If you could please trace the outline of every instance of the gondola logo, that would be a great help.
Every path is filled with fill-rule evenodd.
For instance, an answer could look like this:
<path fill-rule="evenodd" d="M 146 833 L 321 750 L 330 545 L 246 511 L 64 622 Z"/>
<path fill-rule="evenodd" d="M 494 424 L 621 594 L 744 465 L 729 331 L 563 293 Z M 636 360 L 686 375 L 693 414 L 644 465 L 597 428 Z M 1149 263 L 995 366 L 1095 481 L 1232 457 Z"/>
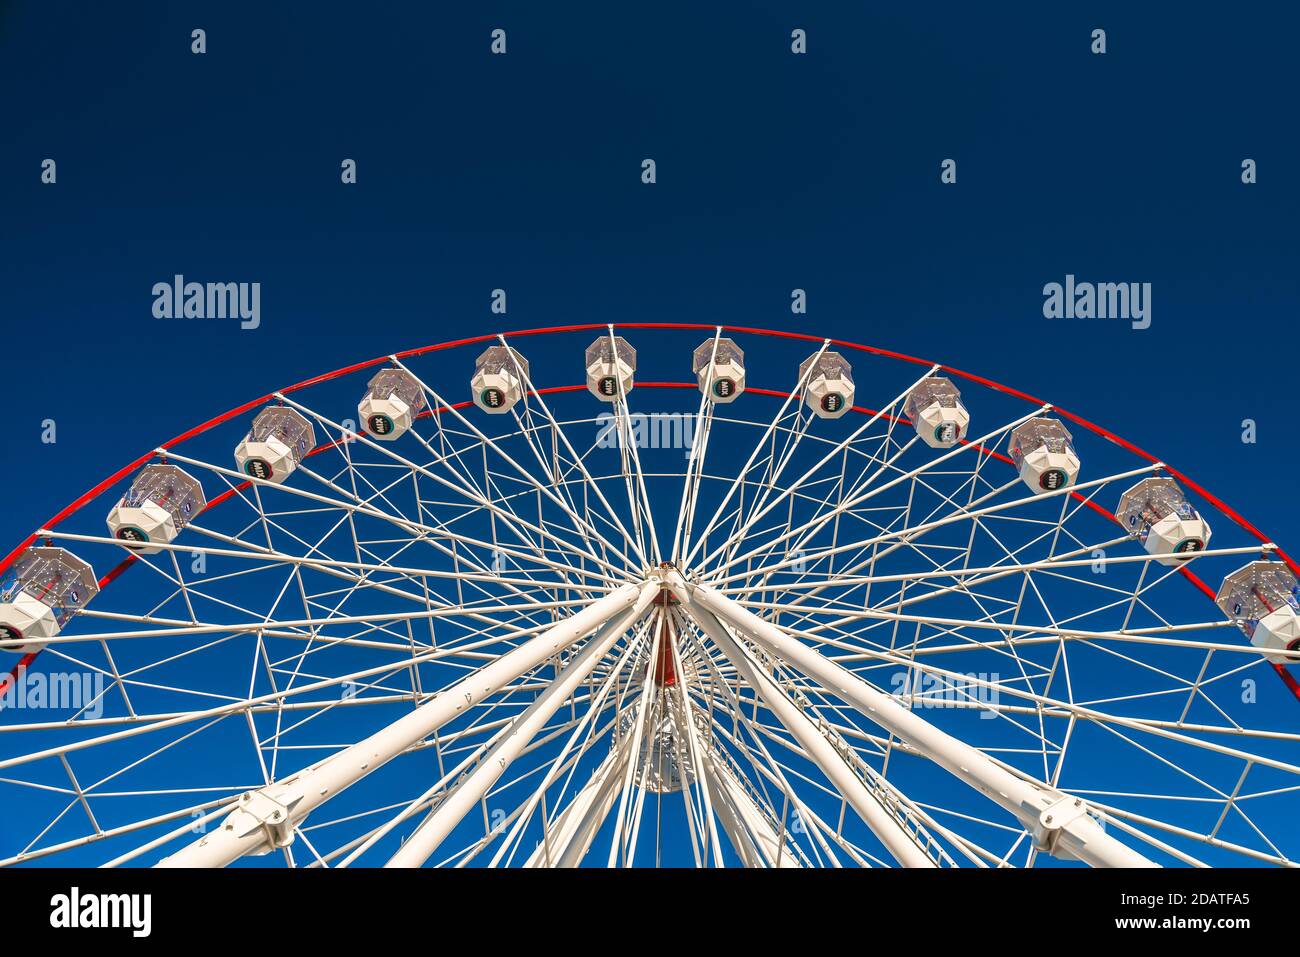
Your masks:
<path fill-rule="evenodd" d="M 187 282 L 182 274 L 176 274 L 171 282 L 158 282 L 151 288 L 154 297 L 153 312 L 154 318 L 203 319 L 239 319 L 241 329 L 251 330 L 260 327 L 260 282 Z"/>
<path fill-rule="evenodd" d="M 1064 283 L 1050 282 L 1043 286 L 1044 303 L 1041 310 L 1046 319 L 1114 319 L 1130 321 L 1133 329 L 1147 329 L 1151 323 L 1152 284 L 1148 282 L 1076 282 L 1074 274 L 1067 274 Z"/>

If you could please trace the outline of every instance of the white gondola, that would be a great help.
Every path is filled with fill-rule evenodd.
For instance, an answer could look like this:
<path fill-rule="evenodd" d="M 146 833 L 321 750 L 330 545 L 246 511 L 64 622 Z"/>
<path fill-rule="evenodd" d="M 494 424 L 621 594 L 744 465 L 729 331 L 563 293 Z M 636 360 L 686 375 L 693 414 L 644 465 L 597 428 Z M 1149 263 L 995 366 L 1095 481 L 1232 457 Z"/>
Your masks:
<path fill-rule="evenodd" d="M 1239 627 L 1253 645 L 1265 651 L 1265 656 L 1269 661 L 1280 664 L 1297 663 L 1300 659 L 1279 652 L 1300 650 L 1300 585 L 1288 567 L 1281 562 L 1260 560 L 1251 563 L 1225 577 L 1215 601 L 1224 613 Z"/>
<path fill-rule="evenodd" d="M 636 350 L 622 337 L 601 336 L 586 349 L 585 358 L 588 390 L 597 398 L 607 402 L 615 402 L 620 395 L 630 393 L 634 386 L 634 375 L 636 367 Z"/>
<path fill-rule="evenodd" d="M 655 794 L 668 794 L 680 792 L 683 787 L 694 782 L 696 776 L 689 745 L 680 731 L 678 718 L 653 704 L 651 714 L 641 739 L 638 762 L 637 786 Z M 620 723 L 621 733 L 631 734 L 635 729 L 637 714 L 631 711 Z"/>
<path fill-rule="evenodd" d="M 805 383 L 803 390 L 804 400 L 811 411 L 818 417 L 832 419 L 844 415 L 853 405 L 855 388 L 850 363 L 838 352 L 827 351 L 811 356 L 800 365 L 799 371 L 800 381 Z"/>
<path fill-rule="evenodd" d="M 1037 418 L 1021 425 L 1012 431 L 1009 446 L 1009 453 L 1024 483 L 1038 495 L 1073 485 L 1077 479 L 1081 462 L 1073 446 L 1071 434 L 1059 420 L 1048 418 Z"/>
<path fill-rule="evenodd" d="M 0 641 L 19 643 L 2 649 L 25 654 L 39 651 L 60 634 L 63 626 L 99 592 L 98 582 L 91 566 L 66 550 L 53 547 L 31 547 L 18 558 L 0 583 Z"/>
<path fill-rule="evenodd" d="M 499 414 L 507 412 L 521 399 L 525 385 L 529 377 L 529 363 L 513 349 L 502 346 L 491 346 L 479 356 L 471 382 L 471 388 L 474 402 L 480 409 L 491 414 Z"/>
<path fill-rule="evenodd" d="M 922 381 L 909 393 L 905 406 L 906 414 L 913 424 L 919 437 L 931 448 L 952 448 L 966 435 L 971 416 L 962 403 L 959 389 L 947 377 L 931 376 Z"/>
<path fill-rule="evenodd" d="M 315 445 L 314 429 L 309 421 L 295 410 L 285 407 L 273 406 L 262 410 L 255 418 L 248 434 L 236 447 L 235 458 L 241 470 L 251 477 L 279 484 L 284 482 Z"/>
<path fill-rule="evenodd" d="M 708 339 L 695 349 L 692 358 L 692 368 L 701 391 L 718 403 L 730 403 L 745 391 L 744 351 L 731 339 L 727 338 Z"/>
<path fill-rule="evenodd" d="M 1191 504 L 1173 479 L 1165 476 L 1144 479 L 1125 492 L 1115 514 L 1127 532 L 1137 538 L 1162 565 L 1175 566 L 1206 547 L 1211 535 L 1209 524 Z"/>
<path fill-rule="evenodd" d="M 133 549 L 142 554 L 156 554 L 163 550 L 158 545 L 172 543 L 184 528 L 207 504 L 200 482 L 178 467 L 165 464 L 147 465 L 137 476 L 130 488 L 108 514 L 107 524 L 114 537 L 124 542 L 133 543 Z"/>
<path fill-rule="evenodd" d="M 383 442 L 397 439 L 411 427 L 415 418 L 425 407 L 424 390 L 414 376 L 402 369 L 387 368 L 380 371 L 369 381 L 366 393 L 358 405 L 359 420 L 368 435 Z"/>

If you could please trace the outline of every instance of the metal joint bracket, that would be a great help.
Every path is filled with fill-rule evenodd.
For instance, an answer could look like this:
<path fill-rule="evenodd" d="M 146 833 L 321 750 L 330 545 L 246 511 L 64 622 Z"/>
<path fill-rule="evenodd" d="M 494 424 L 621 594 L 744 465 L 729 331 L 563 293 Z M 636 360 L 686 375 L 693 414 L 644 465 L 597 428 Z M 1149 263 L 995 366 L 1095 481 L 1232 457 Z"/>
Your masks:
<path fill-rule="evenodd" d="M 1055 800 L 1040 811 L 1033 833 L 1035 848 L 1053 855 L 1058 854 L 1058 847 L 1062 834 L 1067 833 L 1072 825 L 1088 815 L 1088 806 L 1078 797 L 1064 796 Z"/>
<path fill-rule="evenodd" d="M 663 592 L 670 592 L 670 582 L 674 574 L 681 578 L 675 567 L 667 563 L 646 570 L 645 581 L 656 583 Z M 689 583 L 685 583 L 687 593 L 691 593 L 692 587 Z"/>
<path fill-rule="evenodd" d="M 291 815 L 292 808 L 301 800 L 301 794 L 284 789 L 273 795 L 264 790 L 247 792 L 241 795 L 239 805 L 223 822 L 222 829 L 233 831 L 236 837 L 245 837 L 260 829 L 265 833 L 267 844 L 254 854 L 265 854 L 274 849 L 288 847 L 294 840 L 294 822 Z"/>

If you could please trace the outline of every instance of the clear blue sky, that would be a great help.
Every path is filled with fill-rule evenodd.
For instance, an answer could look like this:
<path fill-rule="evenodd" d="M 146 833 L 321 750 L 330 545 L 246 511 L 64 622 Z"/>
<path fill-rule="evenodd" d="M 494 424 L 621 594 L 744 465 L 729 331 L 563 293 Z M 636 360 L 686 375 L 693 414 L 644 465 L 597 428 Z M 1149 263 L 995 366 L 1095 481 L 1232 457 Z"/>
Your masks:
<path fill-rule="evenodd" d="M 636 7 L 502 3 L 470 12 L 427 6 L 135 3 L 125 6 L 0 2 L 0 301 L 7 403 L 0 541 L 14 544 L 104 475 L 188 427 L 272 389 L 362 359 L 460 336 L 573 322 L 728 322 L 840 337 L 936 359 L 1020 387 L 1112 429 L 1193 476 L 1297 553 L 1293 361 L 1298 285 L 1295 9 L 1115 4 L 902 5 L 664 4 Z M 179 273 L 192 280 L 261 282 L 261 326 L 154 318 L 152 286 Z M 1043 318 L 1043 286 L 1070 274 L 1081 280 L 1152 283 L 1152 325 Z M 508 55 L 489 55 L 492 28 L 507 29 Z M 342 159 L 358 161 L 358 184 L 340 184 Z M 807 30 L 808 54 L 790 53 L 791 29 Z M 488 311 L 494 288 L 507 290 L 507 315 Z M 790 291 L 807 290 L 807 314 L 791 314 Z M 940 162 L 957 160 L 957 184 L 940 183 Z M 1241 183 L 1242 159 L 1258 162 L 1258 184 Z M 1107 54 L 1090 53 L 1090 33 L 1107 30 Z M 57 160 L 57 184 L 41 184 L 43 159 Z M 192 29 L 206 29 L 207 53 L 191 54 Z M 657 184 L 641 183 L 642 159 L 657 161 Z M 1242 444 L 1243 419 L 1257 422 L 1257 444 Z M 57 422 L 57 443 L 41 442 L 45 419 Z"/>

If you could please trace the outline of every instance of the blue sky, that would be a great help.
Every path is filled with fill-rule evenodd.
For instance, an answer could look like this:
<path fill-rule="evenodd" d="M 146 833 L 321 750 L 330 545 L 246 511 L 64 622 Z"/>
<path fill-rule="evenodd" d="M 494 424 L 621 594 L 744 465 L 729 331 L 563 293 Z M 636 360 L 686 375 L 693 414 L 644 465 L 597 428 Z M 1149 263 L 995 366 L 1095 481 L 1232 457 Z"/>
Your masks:
<path fill-rule="evenodd" d="M 797 10 L 787 4 L 662 5 L 618 11 L 590 3 L 556 11 L 514 2 L 468 11 L 321 4 L 272 10 L 261 4 L 136 3 L 126 8 L 14 2 L 0 4 L 0 76 L 6 130 L 0 153 L 0 318 L 6 337 L 8 417 L 0 539 L 15 543 L 105 475 L 194 424 L 283 385 L 373 356 L 484 332 L 586 322 L 721 322 L 832 336 L 932 358 L 1028 391 L 1109 428 L 1188 473 L 1279 541 L 1299 551 L 1290 348 L 1300 291 L 1298 284 L 1294 10 L 1135 9 L 1127 4 L 1008 4 L 997 14 L 960 4 Z M 261 324 L 154 318 L 152 287 L 178 273 L 197 281 L 261 282 Z M 1043 317 L 1043 286 L 1066 279 L 1152 284 L 1152 324 Z M 578 365 L 567 341 L 531 352 L 534 372 Z M 489 32 L 507 29 L 508 55 L 489 55 Z M 808 54 L 790 53 L 791 29 L 807 30 Z M 344 158 L 357 160 L 358 184 L 339 182 Z M 793 288 L 807 290 L 807 314 L 790 312 Z M 1090 53 L 1090 33 L 1105 28 L 1107 54 Z M 207 31 L 207 53 L 190 53 L 192 29 Z M 507 291 L 507 314 L 491 314 L 491 291 Z M 57 184 L 40 182 L 43 159 L 57 160 Z M 957 183 L 940 183 L 940 163 L 956 159 Z M 1258 183 L 1241 183 L 1243 159 L 1257 161 Z M 643 159 L 656 160 L 657 183 L 641 183 Z M 1258 441 L 1242 443 L 1244 419 L 1255 421 Z M 669 379 L 673 358 L 647 349 Z M 56 422 L 57 442 L 41 441 L 46 419 Z"/>
<path fill-rule="evenodd" d="M 778 4 L 665 7 L 632 18 L 581 5 L 560 16 L 508 3 L 474 14 L 315 7 L 314 16 L 252 4 L 134 4 L 129 11 L 9 2 L 0 14 L 8 134 L 1 156 L 0 315 L 21 358 L 7 364 L 12 492 L 24 502 L 0 518 L 13 539 L 138 452 L 256 394 L 354 360 L 471 333 L 579 321 L 732 321 L 835 335 L 937 358 L 1016 385 L 1107 425 L 1180 466 L 1228 500 L 1256 504 L 1258 522 L 1284 539 L 1293 520 L 1279 484 L 1295 467 L 1285 368 L 1278 361 L 1296 309 L 1296 198 L 1288 13 L 1260 9 L 1240 19 L 1102 5 L 1046 9 L 1024 3 L 996 17 L 952 4 L 909 15 L 905 9 L 791 11 Z M 251 333 L 225 323 L 154 319 L 150 289 L 178 272 L 201 281 L 261 281 L 262 327 Z M 1153 327 L 1138 333 L 1119 322 L 1043 319 L 1041 288 L 1067 276 L 1153 283 Z M 508 26 L 509 55 L 488 55 L 489 30 Z M 788 52 L 792 27 L 809 31 L 808 55 Z M 342 158 L 359 161 L 357 186 L 338 182 Z M 1094 25 L 1108 29 L 1107 55 L 1088 52 Z M 208 54 L 190 54 L 190 29 L 208 30 Z M 940 186 L 939 163 L 958 160 L 958 184 Z M 508 291 L 508 315 L 489 313 L 491 289 Z M 808 290 L 808 314 L 789 313 L 793 287 Z M 40 184 L 42 159 L 57 159 L 58 185 Z M 1259 183 L 1240 183 L 1242 158 L 1258 160 Z M 657 159 L 658 184 L 639 183 L 643 158 Z M 1257 420 L 1259 443 L 1241 445 L 1242 419 Z M 43 419 L 59 423 L 58 444 L 40 443 Z"/>

